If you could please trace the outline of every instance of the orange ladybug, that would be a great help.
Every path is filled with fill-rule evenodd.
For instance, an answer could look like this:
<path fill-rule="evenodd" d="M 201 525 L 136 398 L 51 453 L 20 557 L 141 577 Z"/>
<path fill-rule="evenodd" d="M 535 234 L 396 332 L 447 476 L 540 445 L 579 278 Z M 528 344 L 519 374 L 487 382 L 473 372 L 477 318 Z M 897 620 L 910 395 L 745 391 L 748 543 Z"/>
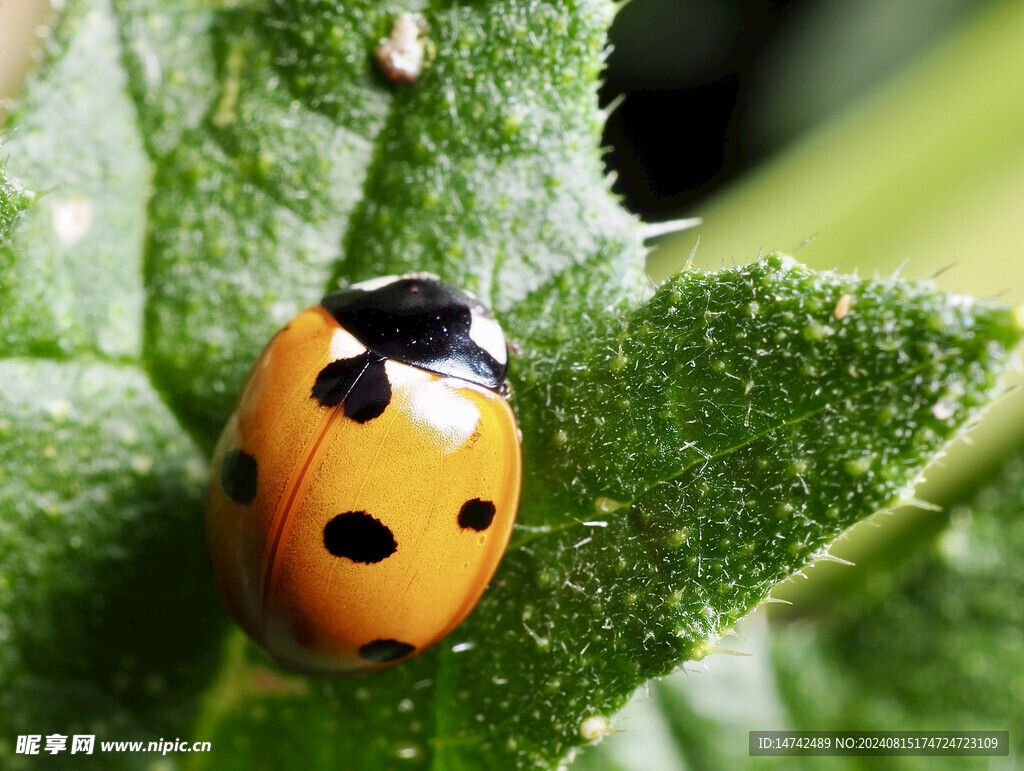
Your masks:
<path fill-rule="evenodd" d="M 216 448 L 208 496 L 206 534 L 214 571 L 229 608 L 246 631 L 285 667 L 308 672 L 350 672 L 382 668 L 415 655 L 450 633 L 473 609 L 493 575 L 508 544 L 518 505 L 521 475 L 520 440 L 515 418 L 506 400 L 507 345 L 501 328 L 481 301 L 424 273 L 365 281 L 329 295 L 296 317 L 275 335 L 257 360 Z"/>

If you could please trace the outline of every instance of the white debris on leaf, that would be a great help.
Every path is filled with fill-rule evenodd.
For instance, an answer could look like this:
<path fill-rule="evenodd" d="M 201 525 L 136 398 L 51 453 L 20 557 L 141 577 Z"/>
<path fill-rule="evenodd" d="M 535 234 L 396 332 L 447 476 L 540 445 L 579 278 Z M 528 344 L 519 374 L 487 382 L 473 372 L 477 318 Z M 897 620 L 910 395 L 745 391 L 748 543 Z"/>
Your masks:
<path fill-rule="evenodd" d="M 419 76 L 423 64 L 425 47 L 423 36 L 427 29 L 426 21 L 420 14 L 404 13 L 396 17 L 389 37 L 381 40 L 374 52 L 383 73 L 389 80 L 398 83 L 412 83 Z"/>
<path fill-rule="evenodd" d="M 65 248 L 72 246 L 83 238 L 90 230 L 93 219 L 93 208 L 91 203 L 80 195 L 70 199 L 56 203 L 52 210 L 52 224 L 58 239 Z"/>

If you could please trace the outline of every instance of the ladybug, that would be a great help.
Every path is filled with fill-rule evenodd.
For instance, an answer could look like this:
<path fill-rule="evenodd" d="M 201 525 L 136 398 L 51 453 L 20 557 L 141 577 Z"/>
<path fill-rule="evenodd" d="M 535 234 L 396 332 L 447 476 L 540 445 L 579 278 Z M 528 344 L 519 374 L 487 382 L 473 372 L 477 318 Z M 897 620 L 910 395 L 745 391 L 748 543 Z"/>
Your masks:
<path fill-rule="evenodd" d="M 494 573 L 509 542 L 519 500 L 521 461 L 519 430 L 506 398 L 507 347 L 502 329 L 479 300 L 425 273 L 364 281 L 331 294 L 293 319 L 273 337 L 255 364 L 215 450 L 207 504 L 206 535 L 214 573 L 228 605 L 243 628 L 283 666 L 305 672 L 353 672 L 378 669 L 409 658 L 448 635 L 473 609 Z"/>

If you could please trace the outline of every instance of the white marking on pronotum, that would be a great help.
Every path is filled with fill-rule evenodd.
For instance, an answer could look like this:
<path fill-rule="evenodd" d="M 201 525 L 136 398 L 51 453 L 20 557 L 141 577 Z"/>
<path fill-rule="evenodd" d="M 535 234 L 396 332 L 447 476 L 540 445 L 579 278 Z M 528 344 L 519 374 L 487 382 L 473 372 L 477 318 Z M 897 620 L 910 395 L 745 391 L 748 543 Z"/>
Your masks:
<path fill-rule="evenodd" d="M 404 276 L 394 275 L 389 275 L 366 280 L 353 284 L 349 288 L 368 292 L 376 290 L 400 280 Z"/>
<path fill-rule="evenodd" d="M 329 359 L 332 361 L 351 358 L 361 355 L 367 350 L 357 339 L 344 329 L 338 328 L 332 334 L 329 347 Z"/>
<path fill-rule="evenodd" d="M 503 332 L 499 324 L 492 318 L 481 313 L 473 311 L 469 335 L 474 342 L 493 357 L 501 365 L 507 364 L 507 346 Z"/>

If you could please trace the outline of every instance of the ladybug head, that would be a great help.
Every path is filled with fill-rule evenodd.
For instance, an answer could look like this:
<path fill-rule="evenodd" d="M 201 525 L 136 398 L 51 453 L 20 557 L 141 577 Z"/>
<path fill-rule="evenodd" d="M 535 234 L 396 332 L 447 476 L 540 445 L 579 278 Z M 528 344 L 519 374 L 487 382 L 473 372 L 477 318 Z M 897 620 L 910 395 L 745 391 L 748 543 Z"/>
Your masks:
<path fill-rule="evenodd" d="M 508 367 L 507 347 L 502 329 L 482 302 L 469 293 L 446 284 L 430 273 L 413 273 L 400 276 L 388 276 L 357 283 L 326 296 L 321 303 L 337 322 L 369 349 L 383 356 L 444 375 L 456 377 L 500 392 Z"/>

